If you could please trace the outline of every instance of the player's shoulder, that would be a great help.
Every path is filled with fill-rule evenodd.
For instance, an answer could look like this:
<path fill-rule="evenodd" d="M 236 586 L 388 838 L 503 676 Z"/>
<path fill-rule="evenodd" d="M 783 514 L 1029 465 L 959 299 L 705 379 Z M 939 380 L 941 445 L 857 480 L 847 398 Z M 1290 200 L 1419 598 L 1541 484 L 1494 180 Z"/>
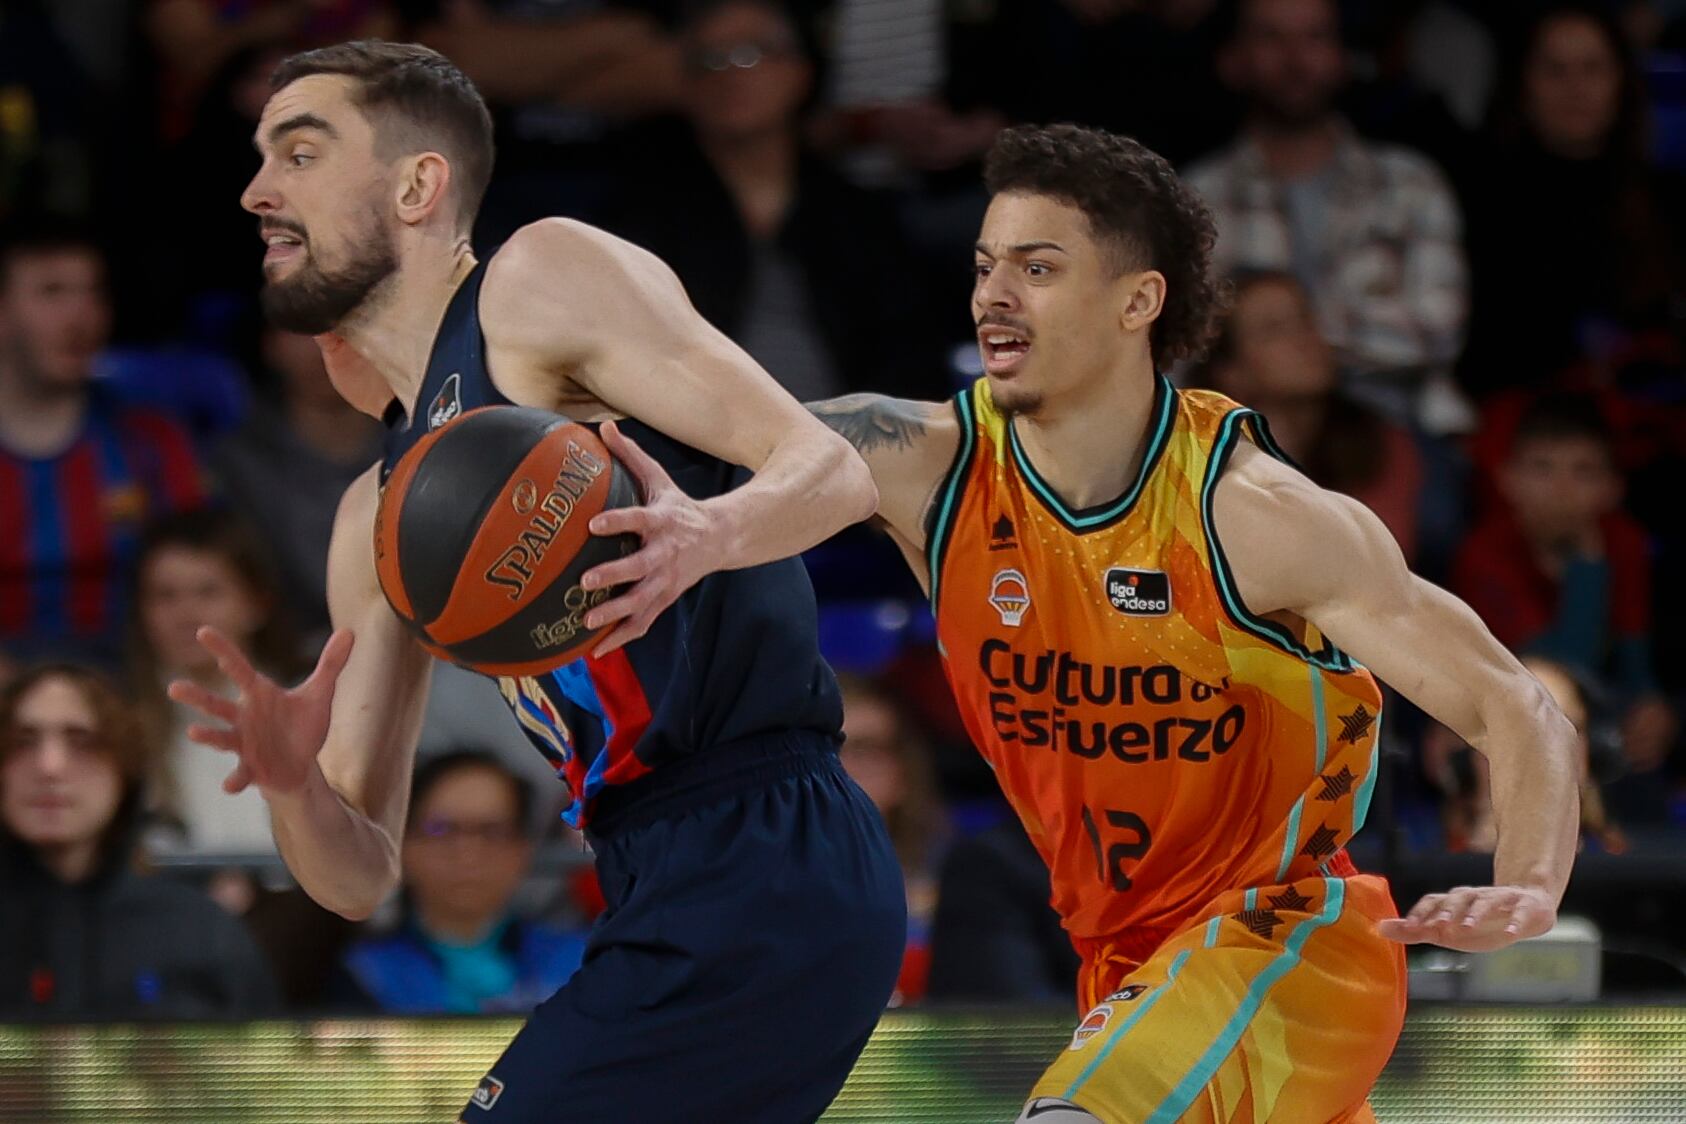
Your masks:
<path fill-rule="evenodd" d="M 348 531 L 362 530 L 372 532 L 379 504 L 381 485 L 381 464 L 372 465 L 355 479 L 342 494 L 338 508 L 335 524 L 336 533 L 344 529 Z"/>
<path fill-rule="evenodd" d="M 880 495 L 879 516 L 899 535 L 911 543 L 922 543 L 924 520 L 934 494 L 956 461 L 961 443 L 961 427 L 952 403 L 903 399 L 875 393 L 857 393 L 806 405 L 819 419 L 850 442 L 870 467 Z"/>
<path fill-rule="evenodd" d="M 583 283 L 601 279 L 599 271 L 605 268 L 643 266 L 660 261 L 652 253 L 608 231 L 585 222 L 563 217 L 547 217 L 521 227 L 496 251 L 488 264 L 485 285 L 517 294 L 531 291 L 535 282 L 548 283 L 558 278 L 573 278 Z"/>
<path fill-rule="evenodd" d="M 944 461 L 951 459 L 960 439 L 960 425 L 952 404 L 945 401 L 910 400 L 877 393 L 856 393 L 808 404 L 808 409 L 852 444 L 870 462 L 879 457 Z"/>
<path fill-rule="evenodd" d="M 630 320 L 643 309 L 683 302 L 685 296 L 671 270 L 657 256 L 601 228 L 567 218 L 546 218 L 518 229 L 494 254 L 487 264 L 480 303 L 481 326 L 489 340 L 504 346 L 549 352 L 570 339 L 582 340 L 625 332 Z"/>
<path fill-rule="evenodd" d="M 1349 500 L 1319 486 L 1298 469 L 1252 443 L 1239 441 L 1214 486 L 1212 501 L 1214 522 L 1222 538 L 1248 542 L 1289 540 L 1341 510 Z"/>
<path fill-rule="evenodd" d="M 1379 520 L 1357 500 L 1322 488 L 1298 470 L 1250 443 L 1241 443 L 1215 486 L 1212 502 L 1212 526 L 1238 582 L 1244 601 L 1258 613 L 1302 605 L 1348 580 L 1355 569 L 1370 568 L 1391 541 Z"/>

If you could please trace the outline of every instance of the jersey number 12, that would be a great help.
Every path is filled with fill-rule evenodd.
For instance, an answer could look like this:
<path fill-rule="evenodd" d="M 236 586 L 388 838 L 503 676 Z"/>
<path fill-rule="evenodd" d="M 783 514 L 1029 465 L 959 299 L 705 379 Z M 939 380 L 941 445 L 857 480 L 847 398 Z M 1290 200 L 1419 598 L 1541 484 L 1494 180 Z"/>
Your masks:
<path fill-rule="evenodd" d="M 1098 875 L 1102 882 L 1117 891 L 1128 891 L 1133 884 L 1124 868 L 1124 862 L 1142 858 L 1151 846 L 1151 835 L 1147 823 L 1132 811 L 1104 810 L 1104 818 L 1109 827 L 1133 833 L 1135 838 L 1111 843 L 1104 848 L 1099 827 L 1089 808 L 1083 807 L 1081 814 L 1082 821 L 1094 848 Z"/>

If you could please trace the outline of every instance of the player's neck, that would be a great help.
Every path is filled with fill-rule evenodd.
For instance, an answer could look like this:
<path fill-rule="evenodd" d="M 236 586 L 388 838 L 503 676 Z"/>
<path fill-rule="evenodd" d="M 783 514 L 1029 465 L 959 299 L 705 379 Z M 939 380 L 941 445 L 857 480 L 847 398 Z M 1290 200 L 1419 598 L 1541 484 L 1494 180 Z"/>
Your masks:
<path fill-rule="evenodd" d="M 1034 415 L 1020 415 L 1013 420 L 1016 436 L 1035 469 L 1068 508 L 1078 510 L 1105 504 L 1123 495 L 1140 470 L 1155 415 L 1157 375 L 1146 355 L 1116 365 L 1104 375 L 1087 381 L 1085 390 L 1039 408 Z"/>
<path fill-rule="evenodd" d="M 395 398 L 412 414 L 427 371 L 434 341 L 445 313 L 458 287 L 476 264 L 466 237 L 448 242 L 423 242 L 406 258 L 388 281 L 389 288 L 366 308 L 357 311 L 337 328 L 338 334 L 378 370 Z"/>

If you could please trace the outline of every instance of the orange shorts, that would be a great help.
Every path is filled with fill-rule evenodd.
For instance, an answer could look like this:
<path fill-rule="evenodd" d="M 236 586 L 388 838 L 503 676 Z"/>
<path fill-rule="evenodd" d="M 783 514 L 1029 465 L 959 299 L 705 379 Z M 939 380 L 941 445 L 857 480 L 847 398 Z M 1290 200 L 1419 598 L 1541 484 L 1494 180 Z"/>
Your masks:
<path fill-rule="evenodd" d="M 1220 895 L 1197 919 L 1173 933 L 1140 964 L 1104 951 L 1090 955 L 1083 968 L 1083 994 L 1102 997 L 1080 1022 L 1071 1045 L 1046 1071 L 1031 1095 L 1069 1100 L 1109 1124 L 1329 1124 L 1372 1120 L 1365 1098 L 1394 1048 L 1403 1022 L 1406 990 L 1403 947 L 1378 935 L 1376 921 L 1397 915 L 1384 879 L 1359 874 L 1352 877 L 1317 877 Z"/>

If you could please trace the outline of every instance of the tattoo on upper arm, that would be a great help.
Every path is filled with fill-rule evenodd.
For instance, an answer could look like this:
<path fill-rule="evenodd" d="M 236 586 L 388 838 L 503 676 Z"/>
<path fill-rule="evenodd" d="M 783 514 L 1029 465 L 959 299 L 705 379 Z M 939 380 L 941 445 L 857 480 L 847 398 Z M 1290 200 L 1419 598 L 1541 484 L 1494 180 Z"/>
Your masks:
<path fill-rule="evenodd" d="M 826 424 L 840 434 L 864 454 L 882 448 L 907 449 L 925 434 L 927 426 L 920 404 L 891 398 L 883 395 L 862 393 L 819 402 L 808 403 L 807 408 Z"/>

